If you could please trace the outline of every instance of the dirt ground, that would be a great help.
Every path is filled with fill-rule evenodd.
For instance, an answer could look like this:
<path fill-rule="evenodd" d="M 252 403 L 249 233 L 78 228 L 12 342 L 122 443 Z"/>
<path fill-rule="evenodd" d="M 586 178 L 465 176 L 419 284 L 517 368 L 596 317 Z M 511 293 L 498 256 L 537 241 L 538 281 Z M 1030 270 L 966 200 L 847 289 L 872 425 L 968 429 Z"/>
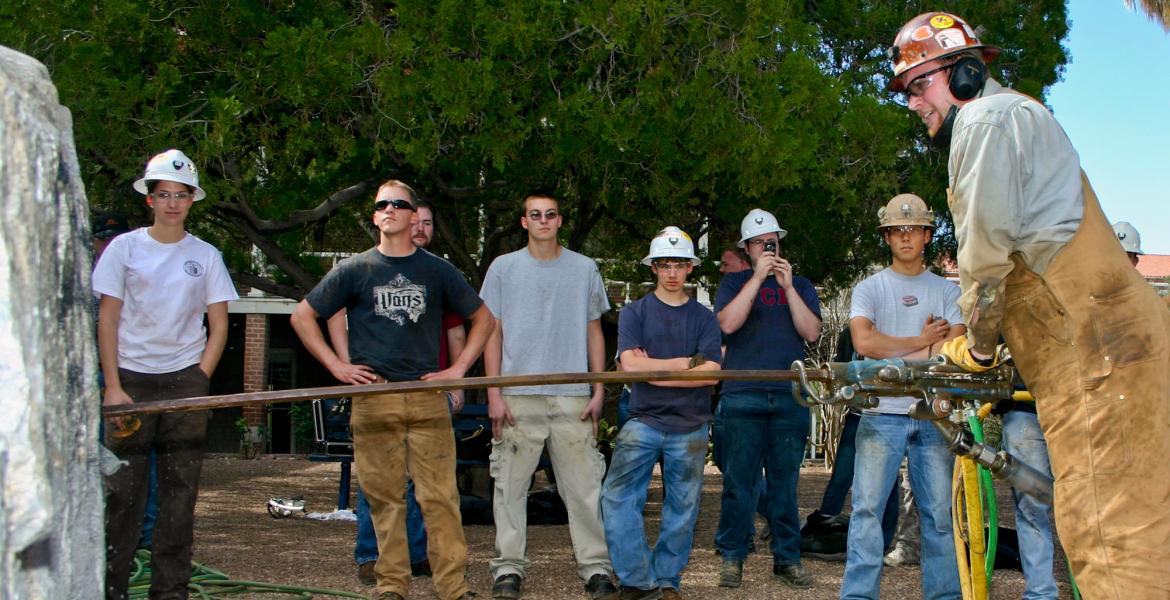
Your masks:
<path fill-rule="evenodd" d="M 331 512 L 336 506 L 340 466 L 336 463 L 315 463 L 303 458 L 265 456 L 254 461 L 214 454 L 205 461 L 196 521 L 195 560 L 239 579 L 370 594 L 374 591 L 357 583 L 353 557 L 354 523 L 350 521 L 319 521 L 300 518 L 273 519 L 266 512 L 269 497 L 304 496 L 309 512 Z M 718 520 L 721 478 L 716 468 L 707 467 L 701 510 L 690 563 L 681 580 L 686 598 L 721 599 L 837 599 L 845 564 L 805 558 L 805 565 L 815 579 L 815 588 L 805 591 L 793 591 L 772 580 L 768 554 L 751 555 L 745 565 L 743 587 L 734 590 L 716 586 L 719 559 L 712 546 Z M 525 599 L 586 599 L 581 580 L 577 578 L 567 526 L 529 526 L 528 552 L 533 563 L 525 583 Z M 493 555 L 494 530 L 493 526 L 467 526 L 466 531 L 470 554 L 468 580 L 480 598 L 490 598 L 489 560 Z M 921 598 L 920 572 L 917 567 L 885 568 L 882 583 L 882 598 Z M 824 469 L 812 467 L 803 470 L 799 490 L 800 511 L 803 516 L 817 507 L 828 476 Z M 1016 571 L 996 571 L 991 599 L 1020 598 L 1024 587 L 1022 574 Z M 661 485 L 657 475 L 651 487 L 646 515 L 648 528 L 654 536 L 661 506 Z M 410 598 L 436 599 L 429 578 L 414 579 Z M 1071 597 L 1065 573 L 1060 573 L 1062 597 Z M 1001 487 L 999 506 L 1010 507 L 1010 495 Z M 1013 525 L 1011 511 L 1005 509 L 1000 522 Z M 1057 568 L 1063 570 L 1063 556 Z"/>

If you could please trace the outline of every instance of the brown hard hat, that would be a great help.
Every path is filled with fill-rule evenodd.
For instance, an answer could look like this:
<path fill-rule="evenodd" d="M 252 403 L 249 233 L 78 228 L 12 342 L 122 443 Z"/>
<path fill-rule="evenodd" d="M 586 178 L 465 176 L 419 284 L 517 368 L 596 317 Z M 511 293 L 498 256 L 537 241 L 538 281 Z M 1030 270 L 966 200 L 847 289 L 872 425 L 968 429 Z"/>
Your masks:
<path fill-rule="evenodd" d="M 902 77 L 905 72 L 923 63 L 971 50 L 979 50 L 985 63 L 991 62 L 1000 52 L 1000 48 L 983 44 L 967 22 L 953 14 L 942 12 L 930 12 L 916 16 L 905 24 L 898 33 L 888 53 L 893 65 L 893 78 L 890 83 L 890 90 L 897 92 L 903 90 L 906 83 Z"/>
<path fill-rule="evenodd" d="M 889 227 L 906 226 L 922 226 L 935 228 L 935 216 L 933 211 L 929 209 L 923 199 L 914 194 L 904 193 L 896 196 L 878 211 L 879 221 L 879 230 Z"/>

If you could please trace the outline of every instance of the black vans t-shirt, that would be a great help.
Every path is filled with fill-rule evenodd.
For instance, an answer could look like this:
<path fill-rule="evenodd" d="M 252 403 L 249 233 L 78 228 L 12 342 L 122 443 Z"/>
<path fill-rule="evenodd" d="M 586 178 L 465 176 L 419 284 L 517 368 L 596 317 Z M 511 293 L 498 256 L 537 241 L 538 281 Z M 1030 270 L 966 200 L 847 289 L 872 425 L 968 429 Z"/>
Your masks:
<path fill-rule="evenodd" d="M 305 298 L 319 315 L 328 318 L 342 308 L 347 309 L 349 328 L 349 351 L 352 364 L 367 365 L 389 381 L 415 380 L 425 373 L 438 371 L 439 342 L 443 312 L 447 310 L 468 318 L 482 305 L 481 299 L 452 264 L 420 248 L 407 257 L 387 257 L 375 248 L 340 262 Z"/>

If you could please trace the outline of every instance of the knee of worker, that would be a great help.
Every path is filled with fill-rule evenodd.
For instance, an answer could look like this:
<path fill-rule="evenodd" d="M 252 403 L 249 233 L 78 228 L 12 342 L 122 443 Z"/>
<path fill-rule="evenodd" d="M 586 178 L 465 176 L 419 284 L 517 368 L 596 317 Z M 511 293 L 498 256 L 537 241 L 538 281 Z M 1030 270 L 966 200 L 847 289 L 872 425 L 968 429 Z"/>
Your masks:
<path fill-rule="evenodd" d="M 555 436 L 550 436 L 549 445 L 549 452 L 558 488 L 575 496 L 587 496 L 598 493 L 598 489 L 606 473 L 606 467 L 604 457 L 597 448 L 596 440 L 591 434 L 587 437 L 574 436 L 568 440 L 560 439 L 554 440 Z"/>
<path fill-rule="evenodd" d="M 1071 530 L 1080 539 L 1091 540 L 1098 537 L 1103 545 L 1112 551 L 1130 551 L 1164 557 L 1170 562 L 1170 547 L 1165 544 L 1170 538 L 1170 513 L 1165 509 L 1170 503 L 1170 482 L 1164 473 L 1161 478 L 1133 477 L 1099 477 L 1079 481 L 1057 482 L 1055 487 L 1057 504 L 1057 521 L 1061 528 L 1061 539 L 1065 539 L 1065 529 Z"/>
<path fill-rule="evenodd" d="M 456 451 L 454 436 L 449 422 L 435 421 L 430 421 L 424 424 L 411 426 L 406 433 L 407 455 L 411 470 L 418 470 L 420 475 L 433 469 L 445 468 L 449 467 L 453 470 Z"/>

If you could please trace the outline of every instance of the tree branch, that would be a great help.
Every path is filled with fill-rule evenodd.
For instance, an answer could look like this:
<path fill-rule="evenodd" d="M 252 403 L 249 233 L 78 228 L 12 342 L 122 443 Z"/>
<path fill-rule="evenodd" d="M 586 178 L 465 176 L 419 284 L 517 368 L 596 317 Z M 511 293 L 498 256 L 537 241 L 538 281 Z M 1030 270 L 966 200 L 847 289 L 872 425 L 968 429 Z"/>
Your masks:
<path fill-rule="evenodd" d="M 256 215 L 247 202 L 242 200 L 235 202 L 218 202 L 223 211 L 232 212 L 245 219 L 257 232 L 272 233 L 281 233 L 311 223 L 322 221 L 332 214 L 342 204 L 360 197 L 377 188 L 380 183 L 380 179 L 370 178 L 331 194 L 328 198 L 311 209 L 294 211 L 284 220 L 275 220 L 263 219 Z"/>
<path fill-rule="evenodd" d="M 306 292 L 298 287 L 280 284 L 268 278 L 261 277 L 252 273 L 237 271 L 230 272 L 233 282 L 249 286 L 277 296 L 283 297 L 298 301 L 303 298 Z"/>

